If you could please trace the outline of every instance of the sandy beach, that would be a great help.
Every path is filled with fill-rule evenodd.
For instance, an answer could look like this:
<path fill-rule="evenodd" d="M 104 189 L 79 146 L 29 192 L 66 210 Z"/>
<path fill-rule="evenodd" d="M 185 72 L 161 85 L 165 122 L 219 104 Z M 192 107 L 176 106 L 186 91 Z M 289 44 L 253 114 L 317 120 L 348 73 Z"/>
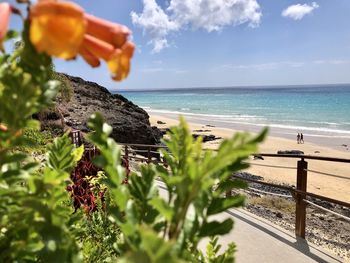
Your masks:
<path fill-rule="evenodd" d="M 340 200 L 350 202 L 350 163 L 339 163 L 323 161 L 308 160 L 308 170 L 323 172 L 323 174 L 308 171 L 308 191 L 314 193 L 319 194 Z M 296 167 L 298 159 L 284 158 L 271 158 L 265 157 L 265 160 L 250 160 L 251 166 L 247 172 L 264 177 L 265 181 L 281 183 L 287 183 L 292 185 L 296 185 Z M 296 140 L 278 137 L 268 136 L 264 143 L 259 146 L 259 153 L 277 153 L 278 150 L 301 150 L 307 155 L 325 156 L 330 157 L 346 158 L 350 159 L 350 153 L 345 150 L 340 150 L 333 148 L 306 141 L 304 144 L 297 144 Z M 211 134 L 223 138 L 228 138 L 238 131 L 233 129 L 207 126 L 207 123 L 195 123 L 191 122 L 190 127 L 194 134 Z M 177 124 L 178 120 L 172 117 L 151 114 L 150 118 L 151 124 L 160 128 L 166 128 Z M 216 148 L 221 140 L 210 141 L 204 144 L 208 148 Z M 194 130 L 210 130 L 205 132 L 199 132 Z M 164 122 L 166 124 L 157 124 L 158 121 Z M 268 166 L 276 166 L 274 167 L 266 167 Z"/>

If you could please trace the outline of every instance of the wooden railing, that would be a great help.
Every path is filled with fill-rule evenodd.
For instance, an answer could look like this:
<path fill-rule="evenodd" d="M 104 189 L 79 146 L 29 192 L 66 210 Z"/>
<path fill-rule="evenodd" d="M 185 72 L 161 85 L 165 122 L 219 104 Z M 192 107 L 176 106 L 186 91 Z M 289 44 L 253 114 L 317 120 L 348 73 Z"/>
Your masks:
<path fill-rule="evenodd" d="M 296 204 L 295 219 L 295 235 L 305 239 L 306 219 L 306 210 L 307 204 L 312 205 L 331 213 L 344 219 L 350 221 L 349 217 L 342 215 L 311 202 L 306 198 L 309 197 L 328 202 L 342 206 L 350 209 L 350 203 L 324 196 L 309 192 L 307 192 L 307 185 L 308 171 L 325 175 L 329 175 L 327 173 L 323 173 L 318 171 L 308 170 L 308 164 L 307 160 L 313 160 L 333 162 L 350 163 L 350 159 L 306 155 L 284 154 L 278 154 L 261 153 L 253 155 L 256 157 L 279 158 L 291 158 L 298 159 L 296 170 L 296 188 L 288 186 L 275 184 L 247 178 L 243 178 L 236 175 L 232 175 L 233 178 L 237 178 L 248 182 L 255 183 L 289 191 L 294 199 Z M 161 148 L 166 149 L 166 146 L 139 144 L 126 144 L 120 143 L 123 149 L 123 153 L 122 157 L 128 166 L 131 160 L 139 162 L 161 164 L 167 167 L 167 164 L 158 151 Z M 74 144 L 78 146 L 82 143 L 80 131 L 76 130 L 71 132 L 71 137 Z M 92 151 L 94 155 L 96 154 L 95 149 L 86 149 L 86 151 Z M 233 193 L 229 191 L 225 194 L 229 196 Z M 269 166 L 273 168 L 277 166 Z"/>
<path fill-rule="evenodd" d="M 250 182 L 268 186 L 289 191 L 294 199 L 296 204 L 295 219 L 295 233 L 297 237 L 305 238 L 306 220 L 306 209 L 307 205 L 312 205 L 331 213 L 344 219 L 350 222 L 350 218 L 329 210 L 311 202 L 306 198 L 309 197 L 339 205 L 350 209 L 350 203 L 309 192 L 307 193 L 308 171 L 316 172 L 326 175 L 328 174 L 312 170 L 308 170 L 308 164 L 307 160 L 313 160 L 333 162 L 350 163 L 350 159 L 339 158 L 319 156 L 306 155 L 278 154 L 260 153 L 253 155 L 268 158 L 290 158 L 297 159 L 296 174 L 296 186 L 295 188 L 287 186 L 255 180 L 234 175 L 231 177 Z M 161 164 L 166 165 L 166 163 L 159 154 L 158 149 L 166 148 L 166 146 L 139 144 L 121 144 L 123 148 L 123 158 L 139 162 Z M 231 190 L 225 194 L 227 195 L 231 195 Z"/>

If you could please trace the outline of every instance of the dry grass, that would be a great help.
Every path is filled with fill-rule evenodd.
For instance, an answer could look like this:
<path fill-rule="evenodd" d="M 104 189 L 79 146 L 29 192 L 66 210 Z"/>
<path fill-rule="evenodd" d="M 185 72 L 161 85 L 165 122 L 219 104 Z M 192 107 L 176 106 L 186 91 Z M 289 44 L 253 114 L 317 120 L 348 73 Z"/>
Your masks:
<path fill-rule="evenodd" d="M 274 209 L 282 212 L 291 213 L 295 213 L 295 203 L 291 200 L 283 199 L 285 198 L 267 196 L 263 196 L 261 197 L 248 197 L 247 203 L 253 205 L 259 205 L 270 209 Z"/>

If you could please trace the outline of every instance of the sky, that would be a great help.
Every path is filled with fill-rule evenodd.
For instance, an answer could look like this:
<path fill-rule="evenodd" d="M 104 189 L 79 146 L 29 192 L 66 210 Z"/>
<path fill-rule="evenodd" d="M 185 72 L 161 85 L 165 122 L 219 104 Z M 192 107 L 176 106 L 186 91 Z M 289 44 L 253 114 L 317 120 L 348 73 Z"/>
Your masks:
<path fill-rule="evenodd" d="M 92 1 L 80 0 L 75 2 L 82 6 L 87 13 L 128 26 L 133 31 L 132 40 L 137 46 L 132 62 L 132 68 L 129 77 L 122 82 L 112 81 L 105 65 L 93 70 L 80 58 L 71 62 L 55 59 L 56 70 L 96 82 L 112 91 L 139 89 L 163 89 L 205 87 L 290 85 L 350 83 L 350 0 L 317 0 L 313 1 L 295 0 L 115 0 L 106 0 Z M 15 28 L 19 28 L 19 19 L 13 18 L 10 25 Z"/>

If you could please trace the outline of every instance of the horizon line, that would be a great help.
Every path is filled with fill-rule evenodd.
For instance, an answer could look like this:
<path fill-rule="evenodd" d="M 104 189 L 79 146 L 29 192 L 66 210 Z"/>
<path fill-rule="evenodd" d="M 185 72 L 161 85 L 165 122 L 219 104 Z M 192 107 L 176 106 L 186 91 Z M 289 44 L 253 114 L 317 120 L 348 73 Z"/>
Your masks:
<path fill-rule="evenodd" d="M 324 87 L 329 86 L 336 86 L 341 85 L 350 86 L 350 83 L 334 83 L 330 84 L 287 84 L 281 85 L 277 84 L 271 85 L 249 85 L 221 86 L 203 86 L 189 87 L 167 88 L 150 88 L 142 89 L 138 88 L 134 89 L 133 88 L 129 89 L 113 90 L 112 91 L 121 92 L 125 92 L 152 91 L 173 91 L 184 90 L 205 89 L 209 90 L 212 89 L 233 89 L 252 88 L 250 89 L 257 88 L 269 88 L 274 89 L 283 87 L 284 88 L 300 88 L 304 87 L 308 88 L 318 86 Z"/>

